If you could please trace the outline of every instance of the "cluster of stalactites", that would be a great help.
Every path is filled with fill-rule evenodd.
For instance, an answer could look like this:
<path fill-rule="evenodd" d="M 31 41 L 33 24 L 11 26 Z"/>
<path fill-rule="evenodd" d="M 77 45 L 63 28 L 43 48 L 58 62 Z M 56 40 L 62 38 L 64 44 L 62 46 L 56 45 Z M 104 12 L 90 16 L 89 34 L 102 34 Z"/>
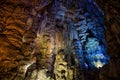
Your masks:
<path fill-rule="evenodd" d="M 59 21 L 59 25 L 62 26 L 64 26 L 64 28 L 68 27 L 69 28 L 68 35 L 69 33 L 71 38 L 72 32 L 73 33 L 75 37 L 72 37 L 73 38 L 67 41 L 72 42 L 71 40 L 77 39 L 75 43 L 79 43 L 78 42 L 80 43 L 76 46 L 81 45 L 81 48 L 79 48 L 83 51 L 77 52 L 80 50 L 75 50 L 78 55 L 79 57 L 80 55 L 80 60 L 78 61 L 81 61 L 81 54 L 83 58 L 84 57 L 85 62 L 83 63 L 86 67 L 91 68 L 99 68 L 106 64 L 109 59 L 109 58 L 106 52 L 106 44 L 104 34 L 105 27 L 104 24 L 104 16 L 102 11 L 101 10 L 94 1 L 95 0 L 70 0 L 65 1 L 61 0 L 56 0 L 54 4 L 54 11 L 56 16 L 55 17 L 56 20 Z M 70 3 L 72 5 L 73 5 L 72 7 L 68 7 Z M 75 45 L 71 43 L 74 47 Z M 66 3 L 66 5 L 63 4 Z M 67 26 L 64 25 L 66 24 Z M 69 4 L 68 2 L 69 1 Z"/>

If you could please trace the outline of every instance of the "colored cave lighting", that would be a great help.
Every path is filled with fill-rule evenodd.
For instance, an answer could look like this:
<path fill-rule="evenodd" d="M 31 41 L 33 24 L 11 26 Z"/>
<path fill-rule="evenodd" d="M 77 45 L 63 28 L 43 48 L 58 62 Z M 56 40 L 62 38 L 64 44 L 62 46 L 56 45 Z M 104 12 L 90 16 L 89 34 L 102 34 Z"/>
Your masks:
<path fill-rule="evenodd" d="M 53 7 L 53 11 L 55 11 L 55 17 L 58 26 L 64 26 L 64 28 L 68 27 L 69 30 L 65 30 L 70 34 L 70 40 L 76 40 L 73 44 L 73 45 L 75 48 L 75 52 L 79 58 L 78 60 L 81 65 L 82 63 L 83 67 L 86 66 L 88 66 L 85 68 L 89 68 L 93 69 L 97 68 L 98 69 L 108 63 L 109 57 L 107 54 L 106 49 L 106 44 L 104 34 L 105 27 L 104 24 L 104 15 L 102 11 L 97 5 L 94 1 L 95 0 L 86 0 L 76 1 L 73 9 L 66 2 L 66 5 L 60 5 L 65 3 L 62 3 L 62 0 L 61 1 L 57 0 L 54 0 L 57 2 L 55 2 Z M 72 3 L 71 0 L 65 0 L 70 4 Z M 81 5 L 78 4 L 80 3 Z M 69 43 L 69 40 L 68 41 Z"/>
<path fill-rule="evenodd" d="M 100 62 L 102 61 L 96 61 L 98 62 L 93 62 L 95 67 L 98 68 L 104 67 L 102 66 L 105 65 L 105 63 Z"/>
<path fill-rule="evenodd" d="M 103 53 L 100 53 L 96 54 L 92 57 L 95 57 L 93 58 L 97 60 L 93 61 L 93 63 L 96 68 L 100 68 L 104 66 L 106 63 L 107 65 L 107 60 L 109 60 L 109 57 L 102 54 Z"/>
<path fill-rule="evenodd" d="M 108 60 L 109 60 L 109 56 L 107 56 L 106 51 L 104 50 L 106 50 L 103 44 L 102 46 L 96 38 L 89 38 L 87 44 L 85 45 L 86 49 L 86 58 L 88 62 L 88 66 L 91 68 L 98 68 L 98 69 L 102 67 L 106 64 L 107 64 Z"/>

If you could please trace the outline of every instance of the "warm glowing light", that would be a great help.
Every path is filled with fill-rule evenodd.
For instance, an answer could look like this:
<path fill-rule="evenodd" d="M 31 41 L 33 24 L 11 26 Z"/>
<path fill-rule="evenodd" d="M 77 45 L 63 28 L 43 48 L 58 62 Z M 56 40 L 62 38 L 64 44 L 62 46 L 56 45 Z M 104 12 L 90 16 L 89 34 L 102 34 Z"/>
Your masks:
<path fill-rule="evenodd" d="M 99 68 L 103 67 L 104 63 L 103 63 L 99 61 L 95 62 L 93 62 L 95 66 L 95 67 Z"/>

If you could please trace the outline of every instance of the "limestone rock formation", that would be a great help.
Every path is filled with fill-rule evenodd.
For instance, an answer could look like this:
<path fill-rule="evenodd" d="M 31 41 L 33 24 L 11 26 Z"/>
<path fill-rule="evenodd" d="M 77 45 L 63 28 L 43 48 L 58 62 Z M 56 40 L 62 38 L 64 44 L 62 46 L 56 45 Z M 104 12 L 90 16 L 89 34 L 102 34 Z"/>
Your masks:
<path fill-rule="evenodd" d="M 120 39 L 119 34 L 120 36 L 119 20 L 120 16 L 119 12 L 120 6 L 119 7 L 120 0 L 111 0 L 107 1 L 103 0 L 1 0 L 0 3 L 0 80 L 119 80 L 120 71 L 119 67 L 120 65 L 120 48 L 119 50 L 120 44 Z M 110 61 L 109 58 L 109 54 L 110 56 Z"/>
<path fill-rule="evenodd" d="M 65 55 L 64 51 L 60 50 L 62 51 L 58 52 L 58 54 L 56 55 L 54 67 L 54 72 L 56 80 L 73 80 L 73 70 L 69 68 L 72 66 L 68 66 L 68 62 L 65 61 Z"/>
<path fill-rule="evenodd" d="M 101 71 L 101 80 L 107 79 L 109 80 L 111 79 L 118 80 L 120 79 L 119 74 L 120 76 L 120 68 L 119 70 L 120 62 L 120 58 L 119 60 L 120 52 L 120 39 L 119 34 L 120 36 L 120 30 L 119 26 L 120 22 L 120 16 L 119 11 L 120 7 L 119 5 L 120 1 L 118 0 L 102 1 L 104 0 L 95 0 L 99 6 L 100 6 L 103 11 L 105 15 L 105 24 L 107 28 L 105 32 L 106 39 L 107 45 L 107 51 L 108 53 L 111 57 L 108 65 L 105 66 Z"/>

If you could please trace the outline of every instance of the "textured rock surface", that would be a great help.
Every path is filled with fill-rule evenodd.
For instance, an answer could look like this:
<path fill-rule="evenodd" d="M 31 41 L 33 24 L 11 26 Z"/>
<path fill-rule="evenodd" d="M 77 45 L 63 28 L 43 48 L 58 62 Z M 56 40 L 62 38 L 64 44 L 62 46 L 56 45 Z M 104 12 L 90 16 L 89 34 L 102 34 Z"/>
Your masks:
<path fill-rule="evenodd" d="M 118 80 L 120 79 L 119 74 L 120 76 L 120 68 L 119 70 L 120 62 L 120 58 L 119 60 L 120 54 L 120 35 L 119 37 L 120 33 L 120 26 L 119 28 L 120 20 L 120 16 L 119 12 L 120 13 L 119 11 L 120 7 L 119 5 L 120 1 L 118 0 L 111 0 L 107 1 L 101 0 L 95 0 L 102 9 L 105 15 L 105 24 L 107 27 L 105 34 L 106 38 L 107 45 L 107 49 L 108 53 L 111 57 L 111 58 L 108 65 L 105 66 L 101 71 L 102 76 L 101 77 L 102 79 L 100 80 L 109 79 L 107 80 L 115 79 L 113 80 Z"/>
<path fill-rule="evenodd" d="M 83 73 L 84 61 L 82 57 L 85 52 L 81 50 L 85 48 L 82 46 L 89 44 L 86 48 L 89 53 L 90 48 L 93 54 L 94 52 L 93 48 L 97 49 L 95 45 L 98 45 L 97 41 L 101 41 L 100 46 L 105 47 L 104 44 L 104 27 L 101 16 L 99 16 L 103 14 L 99 14 L 98 8 L 94 8 L 95 6 L 88 5 L 85 1 L 92 2 L 94 0 L 83 0 L 84 4 L 80 4 L 82 0 L 70 0 L 63 1 L 65 0 L 60 0 L 61 4 L 57 3 L 57 1 L 51 0 L 14 0 L 16 1 L 10 0 L 1 0 L 0 3 L 0 80 L 54 80 L 56 77 L 56 80 L 79 80 L 81 77 L 81 80 L 90 80 L 88 79 L 95 80 L 119 80 L 120 70 L 119 68 L 120 64 L 120 49 L 119 51 L 120 43 L 120 26 L 119 28 L 120 20 L 120 16 L 119 12 L 120 8 L 119 4 L 120 2 L 119 0 L 111 0 L 107 1 L 103 0 L 95 0 L 102 10 L 105 16 L 105 24 L 107 28 L 105 34 L 107 45 L 107 53 L 111 56 L 110 59 L 109 64 L 100 69 L 100 73 L 92 71 L 87 70 L 86 74 L 90 74 L 84 78 Z M 96 43 L 97 44 L 92 46 L 92 43 L 89 43 L 89 40 L 93 38 L 93 37 L 97 38 Z M 64 49 L 64 54 L 58 53 L 59 49 Z M 87 67 L 91 67 L 87 64 L 93 64 L 88 61 L 89 63 L 86 64 Z M 77 55 L 72 52 L 75 52 L 71 50 L 74 48 Z M 88 6 L 84 9 L 85 4 Z M 88 43 L 87 43 L 86 39 L 88 39 Z M 78 3 L 75 5 L 76 1 Z M 94 2 L 93 4 L 97 5 Z M 71 43 L 74 42 L 74 44 Z"/>
<path fill-rule="evenodd" d="M 26 23 L 25 21 L 27 20 L 28 14 L 27 16 L 28 11 L 27 10 L 26 11 L 24 6 L 18 6 L 13 3 L 9 4 L 9 1 L 4 2 L 4 0 L 3 1 L 3 3 L 1 0 L 0 5 L 0 56 L 1 54 L 0 61 L 0 78 L 4 80 L 8 79 L 10 79 L 8 78 L 13 79 L 16 74 L 17 70 L 17 69 L 20 65 L 24 58 L 22 50 L 22 37 L 24 33 Z M 6 77 L 3 76 L 5 75 Z"/>
<path fill-rule="evenodd" d="M 54 71 L 55 77 L 56 80 L 73 80 L 73 70 L 69 68 L 72 66 L 68 66 L 68 64 L 65 60 L 65 55 L 64 51 L 60 51 L 56 56 L 54 67 Z"/>

